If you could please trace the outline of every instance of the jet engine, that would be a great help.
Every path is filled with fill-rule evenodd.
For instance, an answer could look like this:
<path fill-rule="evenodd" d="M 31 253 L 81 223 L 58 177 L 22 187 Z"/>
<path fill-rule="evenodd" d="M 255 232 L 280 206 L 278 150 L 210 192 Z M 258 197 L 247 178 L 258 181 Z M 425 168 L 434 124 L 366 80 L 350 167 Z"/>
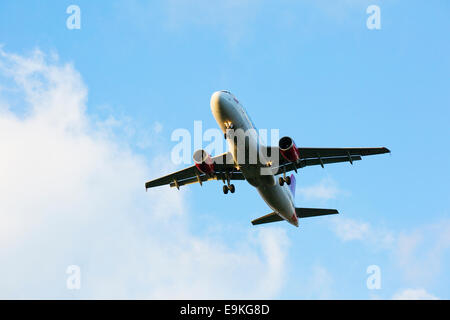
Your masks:
<path fill-rule="evenodd" d="M 279 146 L 280 152 L 285 159 L 291 162 L 295 162 L 299 160 L 300 159 L 300 155 L 298 150 L 292 138 L 285 136 L 286 137 L 282 137 L 279 141 Z"/>
<path fill-rule="evenodd" d="M 214 173 L 214 163 L 212 159 L 208 153 L 202 149 L 198 149 L 200 150 L 195 151 L 193 155 L 193 158 L 195 165 L 200 172 L 204 173 L 209 175 Z"/>

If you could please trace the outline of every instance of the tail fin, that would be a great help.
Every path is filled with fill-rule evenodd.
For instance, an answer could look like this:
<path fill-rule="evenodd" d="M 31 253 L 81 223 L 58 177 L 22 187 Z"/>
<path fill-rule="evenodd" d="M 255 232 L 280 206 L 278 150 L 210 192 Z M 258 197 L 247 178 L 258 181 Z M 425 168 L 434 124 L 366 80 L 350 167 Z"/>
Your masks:
<path fill-rule="evenodd" d="M 289 186 L 291 193 L 294 199 L 295 197 L 296 181 L 294 174 L 291 174 L 290 178 L 291 180 L 291 182 Z"/>

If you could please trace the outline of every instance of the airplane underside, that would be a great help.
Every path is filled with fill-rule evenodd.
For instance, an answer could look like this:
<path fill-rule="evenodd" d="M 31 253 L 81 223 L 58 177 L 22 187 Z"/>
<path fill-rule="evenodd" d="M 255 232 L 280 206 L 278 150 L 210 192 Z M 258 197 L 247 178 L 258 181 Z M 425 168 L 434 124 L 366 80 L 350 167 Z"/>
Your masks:
<path fill-rule="evenodd" d="M 239 180 L 244 180 L 257 189 L 259 194 L 273 212 L 252 221 L 253 225 L 275 222 L 285 220 L 291 224 L 298 227 L 298 219 L 339 213 L 336 209 L 301 208 L 295 207 L 295 176 L 286 174 L 310 166 L 320 165 L 323 169 L 328 164 L 343 162 L 353 163 L 360 160 L 364 156 L 387 153 L 391 152 L 386 148 L 311 148 L 297 147 L 292 138 L 286 136 L 281 138 L 277 146 L 265 146 L 261 144 L 256 128 L 245 110 L 237 99 L 229 91 L 216 91 L 211 98 L 211 111 L 227 142 L 230 152 L 211 157 L 207 152 L 201 149 L 194 152 L 194 165 L 168 175 L 149 181 L 145 184 L 146 189 L 167 184 L 178 189 L 185 185 L 196 183 L 202 184 L 212 180 L 218 180 L 223 182 L 223 194 L 234 193 L 236 189 L 232 181 Z"/>

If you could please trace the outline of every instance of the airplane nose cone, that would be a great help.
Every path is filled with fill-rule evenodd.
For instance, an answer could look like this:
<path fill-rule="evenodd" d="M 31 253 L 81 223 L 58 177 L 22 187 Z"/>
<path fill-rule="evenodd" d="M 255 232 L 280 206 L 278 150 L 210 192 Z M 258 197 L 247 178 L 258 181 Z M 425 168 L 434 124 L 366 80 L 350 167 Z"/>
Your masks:
<path fill-rule="evenodd" d="M 227 118 L 228 110 L 229 106 L 228 105 L 227 97 L 227 93 L 222 91 L 217 91 L 212 94 L 210 104 L 212 113 L 216 119 L 222 119 Z"/>
<path fill-rule="evenodd" d="M 219 109 L 220 105 L 220 92 L 218 91 L 212 94 L 210 102 L 211 110 L 213 113 L 214 114 Z"/>

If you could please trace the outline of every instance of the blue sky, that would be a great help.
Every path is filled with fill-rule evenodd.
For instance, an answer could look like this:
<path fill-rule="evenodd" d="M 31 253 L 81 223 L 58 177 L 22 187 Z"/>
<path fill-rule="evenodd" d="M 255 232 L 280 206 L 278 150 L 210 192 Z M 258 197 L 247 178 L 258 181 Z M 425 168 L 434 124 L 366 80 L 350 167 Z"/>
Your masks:
<path fill-rule="evenodd" d="M 450 56 L 448 1 L 325 1 L 112 1 L 105 3 L 88 1 L 4 2 L 0 3 L 0 41 L 3 51 L 0 60 L 0 108 L 2 140 L 9 153 L 0 164 L 3 181 L 2 192 L 4 199 L 15 199 L 0 206 L 4 230 L 17 230 L 0 239 L 3 283 L 0 296 L 25 298 L 172 297 L 213 298 L 217 297 L 301 299 L 305 298 L 360 299 L 408 297 L 449 299 L 450 203 L 449 182 Z M 144 181 L 179 168 L 170 163 L 171 133 L 178 128 L 193 129 L 194 120 L 202 120 L 204 129 L 217 126 L 208 106 L 212 92 L 223 89 L 231 90 L 244 105 L 258 128 L 279 128 L 280 134 L 292 136 L 299 146 L 324 147 L 387 146 L 393 154 L 370 157 L 358 163 L 305 168 L 298 174 L 296 202 L 298 206 L 337 208 L 340 216 L 304 220 L 298 229 L 286 223 L 253 228 L 249 221 L 270 211 L 251 186 L 237 181 L 235 194 L 223 196 L 220 182 L 189 186 L 180 192 L 167 188 L 144 193 Z M 67 290 L 65 267 L 72 264 L 80 266 L 83 280 L 81 290 Z M 81 8 L 81 30 L 66 29 L 67 7 L 73 3 Z M 366 8 L 373 3 L 381 8 L 381 30 L 368 30 Z M 375 264 L 381 269 L 381 290 L 368 290 L 366 268 Z M 29 183 L 30 175 L 42 183 L 22 193 L 18 182 Z"/>

